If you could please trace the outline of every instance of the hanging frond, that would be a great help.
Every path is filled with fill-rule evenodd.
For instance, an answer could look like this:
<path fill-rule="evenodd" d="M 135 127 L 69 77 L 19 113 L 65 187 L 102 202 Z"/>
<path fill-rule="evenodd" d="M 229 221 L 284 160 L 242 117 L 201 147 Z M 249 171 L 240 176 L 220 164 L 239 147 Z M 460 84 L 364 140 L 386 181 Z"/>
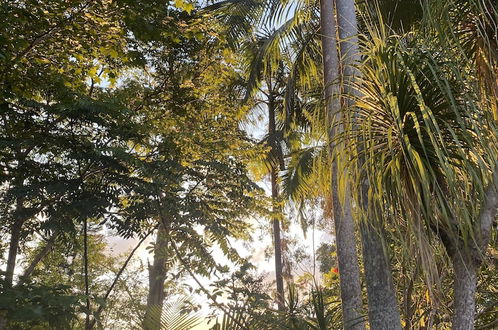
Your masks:
<path fill-rule="evenodd" d="M 416 250 L 420 257 L 429 282 L 434 281 L 434 273 L 430 239 L 436 235 L 446 244 L 454 243 L 472 245 L 478 234 L 476 230 L 479 208 L 478 202 L 482 198 L 496 160 L 496 130 L 485 104 L 481 103 L 472 86 L 473 78 L 467 78 L 459 58 L 451 58 L 438 49 L 432 49 L 433 39 L 413 38 L 411 34 L 391 37 L 382 27 L 370 26 L 370 36 L 363 38 L 363 48 L 364 62 L 359 67 L 361 74 L 354 86 L 360 96 L 354 96 L 356 107 L 349 109 L 349 117 L 344 126 L 348 128 L 341 138 L 345 140 L 346 150 L 337 150 L 345 156 L 337 158 L 350 161 L 349 169 L 353 173 L 358 170 L 356 179 L 368 178 L 370 185 L 369 196 L 369 216 L 362 219 L 374 219 L 392 223 L 395 229 L 399 221 L 411 231 L 416 239 Z M 365 160 L 363 168 L 355 169 L 359 157 Z M 352 150 L 360 150 L 360 154 L 348 158 Z M 361 148 L 356 144 L 362 142 Z"/>
<path fill-rule="evenodd" d="M 318 187 L 319 183 L 316 170 L 317 168 L 316 164 L 320 162 L 326 161 L 326 151 L 324 146 L 313 146 L 294 151 L 290 156 L 290 160 L 287 166 L 287 170 L 283 176 L 283 191 L 285 195 L 297 202 L 316 196 L 317 192 L 322 192 L 322 186 Z"/>

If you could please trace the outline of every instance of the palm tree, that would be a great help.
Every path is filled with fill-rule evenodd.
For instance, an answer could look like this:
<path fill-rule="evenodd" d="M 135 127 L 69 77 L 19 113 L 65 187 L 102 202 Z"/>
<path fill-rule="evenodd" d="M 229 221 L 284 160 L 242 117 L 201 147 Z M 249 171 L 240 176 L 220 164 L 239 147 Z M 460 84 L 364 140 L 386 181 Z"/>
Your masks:
<path fill-rule="evenodd" d="M 452 262 L 455 273 L 453 329 L 472 329 L 474 322 L 477 269 L 481 263 L 498 204 L 496 162 L 496 128 L 490 112 L 485 110 L 491 106 L 479 100 L 480 92 L 472 87 L 474 83 L 467 57 L 461 55 L 456 56 L 451 47 L 442 48 L 433 34 L 414 38 L 409 34 L 398 36 L 389 36 L 382 27 L 370 27 L 370 35 L 365 41 L 365 63 L 360 67 L 361 77 L 355 84 L 361 94 L 356 96 L 357 107 L 352 109 L 350 128 L 356 137 L 361 136 L 364 142 L 361 154 L 365 159 L 364 169 L 369 178 L 375 178 L 370 187 L 368 206 L 379 220 L 387 223 L 400 219 L 404 222 L 417 240 L 418 250 L 425 272 L 430 273 L 434 261 L 431 256 L 429 243 L 435 236 L 443 243 Z"/>
<path fill-rule="evenodd" d="M 279 311 L 284 309 L 283 250 L 281 234 L 281 224 L 282 212 L 280 190 L 280 172 L 285 170 L 283 145 L 288 137 L 291 127 L 299 116 L 295 112 L 297 99 L 293 89 L 302 72 L 301 68 L 290 63 L 289 54 L 296 54 L 298 58 L 306 59 L 306 53 L 313 40 L 314 30 L 305 28 L 310 24 L 301 17 L 307 13 L 306 9 L 301 10 L 278 28 L 267 27 L 269 18 L 276 20 L 281 19 L 283 5 L 279 0 L 270 3 L 259 1 L 234 1 L 230 0 L 217 3 L 208 10 L 218 10 L 221 19 L 231 27 L 231 38 L 238 48 L 244 51 L 248 60 L 247 70 L 248 74 L 247 83 L 247 100 L 254 96 L 261 97 L 259 104 L 264 106 L 268 113 L 268 133 L 263 142 L 270 149 L 265 161 L 270 178 L 272 203 L 272 220 L 275 262 L 275 273 L 277 292 L 277 303 Z M 305 42 L 299 49 L 290 50 L 294 38 Z M 261 30 L 255 30 L 254 27 L 261 27 Z"/>
<path fill-rule="evenodd" d="M 494 140 L 496 132 L 493 128 L 497 122 L 485 123 L 491 127 L 489 133 L 493 138 L 489 141 L 478 141 L 481 152 L 485 154 L 488 167 L 475 184 L 475 189 L 479 191 L 477 200 L 480 207 L 470 213 L 467 219 L 455 211 L 452 215 L 453 226 L 445 230 L 439 235 L 452 261 L 454 272 L 454 304 L 453 329 L 470 329 L 474 328 L 475 306 L 475 297 L 477 289 L 477 274 L 485 256 L 488 243 L 490 239 L 492 224 L 495 220 L 498 204 L 498 168 Z M 434 5 L 429 12 L 432 16 L 431 24 L 437 19 L 440 23 L 431 25 L 437 35 L 441 48 L 449 51 L 449 56 L 462 59 L 461 69 L 467 70 L 461 74 L 475 75 L 477 80 L 477 90 L 472 91 L 480 102 L 476 107 L 475 112 L 482 113 L 482 109 L 489 109 L 493 115 L 494 121 L 498 120 L 498 36 L 496 29 L 498 22 L 498 8 L 495 1 L 485 0 L 470 0 L 461 2 L 450 1 L 445 7 Z M 468 220 L 467 225 L 461 226 L 462 219 Z M 475 164 L 471 164 L 468 170 L 472 170 Z"/>
<path fill-rule="evenodd" d="M 401 329 L 400 314 L 395 292 L 389 261 L 388 252 L 384 242 L 384 229 L 382 223 L 378 222 L 374 215 L 369 212 L 368 192 L 370 188 L 369 179 L 366 175 L 358 180 L 358 199 L 362 214 L 367 214 L 367 218 L 360 219 L 360 229 L 368 298 L 368 310 L 370 326 L 375 329 L 387 328 L 392 329 Z M 346 97 L 354 95 L 361 100 L 361 94 L 354 87 L 354 82 L 362 73 L 356 69 L 360 62 L 360 56 L 358 38 L 358 27 L 356 15 L 356 8 L 354 0 L 337 0 L 336 4 L 341 62 L 344 97 L 343 104 L 349 107 L 355 107 L 354 98 Z M 358 159 L 358 169 L 363 166 L 364 159 L 360 155 Z M 363 149 L 365 144 L 360 139 L 358 148 Z M 356 125 L 354 118 L 352 125 Z"/>
<path fill-rule="evenodd" d="M 268 158 L 268 168 L 270 176 L 272 207 L 272 221 L 274 246 L 277 295 L 276 299 L 279 311 L 285 310 L 284 299 L 284 288 L 283 271 L 281 227 L 282 210 L 280 205 L 279 180 L 279 172 L 285 168 L 282 148 L 283 138 L 282 132 L 277 129 L 277 114 L 282 108 L 283 68 L 275 76 L 268 76 L 265 81 L 266 89 L 266 105 L 268 112 L 268 132 L 266 144 L 270 147 Z"/>
<path fill-rule="evenodd" d="M 357 255 L 354 225 L 349 194 L 349 188 L 346 183 L 342 201 L 339 194 L 339 177 L 343 174 L 338 166 L 338 162 L 334 160 L 332 164 L 332 184 L 331 191 L 332 195 L 337 251 L 340 275 L 341 295 L 343 310 L 343 318 L 346 329 L 364 329 L 361 313 L 362 305 L 362 299 L 360 281 L 360 274 Z M 329 141 L 330 154 L 338 153 L 335 149 L 341 146 L 333 143 L 336 139 L 336 135 L 341 133 L 342 127 L 337 125 L 342 119 L 340 108 L 340 101 L 338 97 L 339 61 L 336 38 L 336 30 L 334 1 L 328 0 L 320 0 L 320 18 L 321 26 L 325 99 L 329 121 L 327 125 L 329 132 Z"/>

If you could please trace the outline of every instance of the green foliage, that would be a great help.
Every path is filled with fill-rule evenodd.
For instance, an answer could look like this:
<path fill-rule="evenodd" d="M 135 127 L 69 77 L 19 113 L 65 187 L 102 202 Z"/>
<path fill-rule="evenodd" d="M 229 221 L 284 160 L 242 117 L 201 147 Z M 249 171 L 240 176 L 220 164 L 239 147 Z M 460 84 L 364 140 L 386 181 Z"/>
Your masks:
<path fill-rule="evenodd" d="M 199 313 L 192 313 L 189 309 L 190 302 L 188 297 L 180 297 L 179 299 L 173 302 L 166 303 L 165 305 L 160 308 L 157 307 L 152 309 L 152 314 L 160 314 L 159 320 L 160 318 L 161 329 L 170 330 L 186 330 L 191 329 L 197 325 L 200 321 L 200 317 Z M 146 322 L 143 324 L 145 329 L 153 328 Z"/>
<path fill-rule="evenodd" d="M 3 234 L 12 236 L 18 230 L 21 240 L 10 240 L 11 251 L 22 251 L 40 234 L 58 233 L 62 242 L 77 255 L 80 243 L 74 237 L 86 219 L 94 219 L 96 229 L 106 229 L 125 238 L 142 235 L 158 222 L 167 223 L 180 250 L 197 272 L 208 275 L 219 266 L 212 256 L 212 249 L 216 244 L 233 261 L 239 261 L 238 253 L 230 246 L 229 237 L 246 238 L 250 228 L 243 218 L 255 210 L 259 188 L 248 178 L 244 163 L 252 145 L 238 125 L 246 110 L 239 102 L 240 95 L 234 57 L 226 48 L 218 25 L 203 21 L 194 15 L 192 4 L 187 2 L 145 1 L 30 2 L 2 3 L 1 22 L 10 28 L 1 31 L 0 83 L 2 87 L 0 104 L 1 138 L 0 143 L 2 228 Z M 96 295 L 104 289 L 98 287 L 97 248 L 90 245 L 91 309 L 102 302 Z M 43 283 L 70 281 L 64 274 L 54 273 L 54 277 L 41 275 L 35 270 L 34 278 Z M 80 284 L 71 282 L 73 290 L 82 290 Z M 67 264 L 63 256 L 60 263 Z"/>
<path fill-rule="evenodd" d="M 84 297 L 80 295 L 75 295 L 71 294 L 69 286 L 61 285 L 49 285 L 31 284 L 14 287 L 16 288 L 5 287 L 2 281 L 2 296 L 0 300 L 0 309 L 5 317 L 9 319 L 13 328 L 33 328 L 37 326 L 46 326 L 52 328 L 69 328 L 75 317 L 80 305 L 83 301 Z"/>

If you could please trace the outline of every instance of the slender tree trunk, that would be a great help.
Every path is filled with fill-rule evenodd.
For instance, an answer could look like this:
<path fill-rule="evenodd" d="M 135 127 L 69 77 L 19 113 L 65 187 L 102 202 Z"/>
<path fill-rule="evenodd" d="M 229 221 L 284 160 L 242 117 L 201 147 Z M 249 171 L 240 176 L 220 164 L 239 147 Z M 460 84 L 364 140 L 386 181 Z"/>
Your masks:
<path fill-rule="evenodd" d="M 344 328 L 349 329 L 364 329 L 364 322 L 361 314 L 362 306 L 362 300 L 359 268 L 353 217 L 352 216 L 349 189 L 346 188 L 345 197 L 341 202 L 339 195 L 338 180 L 339 176 L 337 163 L 333 161 L 332 166 L 332 184 L 331 188 L 337 250 L 339 269 L 342 306 Z M 329 134 L 331 154 L 335 146 L 333 142 L 336 135 L 341 130 L 341 126 L 336 126 L 341 120 L 340 105 L 338 95 L 339 62 L 336 39 L 336 29 L 333 0 L 320 0 L 321 20 L 322 48 L 323 55 L 324 77 L 325 96 L 330 128 Z"/>
<path fill-rule="evenodd" d="M 60 233 L 56 231 L 56 232 L 52 234 L 45 244 L 45 246 L 39 251 L 35 257 L 24 271 L 22 276 L 20 276 L 19 281 L 17 285 L 20 285 L 24 283 L 31 275 L 35 269 L 36 267 L 45 256 L 50 252 L 54 245 L 59 234 Z"/>
<path fill-rule="evenodd" d="M 401 329 L 400 314 L 394 288 L 387 250 L 384 248 L 382 235 L 383 229 L 380 223 L 375 226 L 371 223 L 363 222 L 360 227 L 367 287 L 370 328 L 375 329 Z M 360 62 L 360 57 L 358 39 L 358 31 L 355 0 L 336 0 L 340 51 L 342 64 L 343 89 L 346 95 L 345 106 L 354 106 L 351 96 L 359 94 L 352 83 L 359 73 L 355 66 Z M 369 181 L 364 177 L 361 186 L 361 204 L 364 211 L 368 210 L 368 197 Z M 360 156 L 359 163 L 359 168 L 361 168 L 363 160 Z"/>
<path fill-rule="evenodd" d="M 112 283 L 107 290 L 103 298 L 104 304 L 100 304 L 100 305 L 95 314 L 95 317 L 90 324 L 90 329 L 93 329 L 96 323 L 105 307 L 105 303 L 109 297 L 124 271 L 138 249 L 142 244 L 152 233 L 155 229 L 152 229 L 145 235 L 140 239 L 138 243 L 135 247 L 129 254 L 127 258 L 116 275 Z"/>
<path fill-rule="evenodd" d="M 23 207 L 23 198 L 18 198 L 16 202 L 16 217 L 14 222 L 11 226 L 10 232 L 11 232 L 7 262 L 5 274 L 5 282 L 4 284 L 6 288 L 12 287 L 16 263 L 22 229 L 23 224 L 27 220 L 20 214 Z M 6 328 L 8 324 L 8 321 L 6 317 L 4 312 L 0 312 L 0 330 Z M 19 179 L 17 183 L 22 182 Z"/>
<path fill-rule="evenodd" d="M 90 302 L 90 298 L 89 293 L 90 295 L 89 286 L 89 276 L 88 265 L 89 267 L 88 260 L 88 219 L 84 219 L 84 252 L 83 256 L 84 262 L 84 280 L 86 300 L 86 309 L 85 325 L 85 329 L 88 330 L 90 329 L 90 313 L 91 313 L 90 309 L 91 307 Z"/>
<path fill-rule="evenodd" d="M 284 287 L 283 280 L 282 251 L 281 240 L 280 225 L 280 221 L 277 215 L 274 215 L 273 221 L 274 248 L 275 256 L 275 269 L 276 275 L 277 297 L 277 304 L 279 310 L 284 310 Z M 276 171 L 272 170 L 271 176 L 272 194 L 272 200 L 274 203 L 278 203 L 278 196 L 277 175 Z M 278 208 L 274 207 L 273 213 L 278 212 Z"/>
<path fill-rule="evenodd" d="M 271 183 L 272 202 L 273 206 L 272 210 L 273 216 L 272 222 L 273 226 L 274 249 L 275 257 L 275 267 L 276 279 L 277 295 L 276 299 L 278 308 L 280 311 L 284 310 L 284 287 L 283 278 L 282 251 L 281 234 L 279 214 L 280 214 L 280 209 L 278 205 L 279 201 L 278 174 L 279 165 L 277 161 L 272 161 L 270 177 Z M 270 93 L 268 105 L 269 122 L 268 127 L 269 135 L 274 137 L 276 134 L 276 120 L 275 107 L 270 85 Z M 272 146 L 271 153 L 275 155 L 280 151 L 275 147 L 275 140 Z"/>
<path fill-rule="evenodd" d="M 475 297 L 477 286 L 477 275 L 478 265 L 474 263 L 471 257 L 463 254 L 457 253 L 452 259 L 455 276 L 454 281 L 454 311 L 452 329 L 455 330 L 470 330 L 474 329 L 475 305 Z"/>
<path fill-rule="evenodd" d="M 24 223 L 23 219 L 16 219 L 14 223 L 12 224 L 11 229 L 11 235 L 7 263 L 5 275 L 5 283 L 6 287 L 12 287 L 15 268 L 21 233 L 23 223 Z"/>
<path fill-rule="evenodd" d="M 168 234 L 163 224 L 161 223 L 158 230 L 154 251 L 154 260 L 152 265 L 149 265 L 149 291 L 147 301 L 146 315 L 144 321 L 144 328 L 147 330 L 157 330 L 161 329 L 161 318 L 163 303 L 165 296 L 164 289 L 164 285 L 167 273 L 166 264 L 167 259 L 166 252 L 168 238 Z"/>

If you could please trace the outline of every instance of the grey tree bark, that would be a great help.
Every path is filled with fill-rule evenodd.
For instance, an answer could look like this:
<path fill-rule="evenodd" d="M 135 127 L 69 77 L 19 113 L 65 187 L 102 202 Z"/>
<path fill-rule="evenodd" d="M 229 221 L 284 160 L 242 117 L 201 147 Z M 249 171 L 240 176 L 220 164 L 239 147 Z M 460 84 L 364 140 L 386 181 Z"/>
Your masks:
<path fill-rule="evenodd" d="M 475 305 L 475 297 L 477 286 L 477 276 L 478 264 L 475 263 L 470 256 L 458 253 L 452 257 L 452 261 L 455 275 L 454 282 L 454 313 L 452 325 L 452 330 L 469 330 L 474 329 Z"/>
<path fill-rule="evenodd" d="M 380 224 L 374 226 L 371 222 L 362 221 L 360 228 L 367 288 L 369 321 L 371 329 L 401 329 L 400 314 L 394 288 L 387 250 L 383 246 L 382 228 Z M 359 73 L 355 66 L 360 62 L 360 57 L 358 39 L 358 28 L 355 4 L 355 0 L 336 0 L 337 19 L 338 23 L 339 44 L 343 83 L 343 88 L 346 98 L 343 104 L 347 106 L 354 106 L 353 99 L 347 95 L 358 95 L 352 83 Z M 364 210 L 368 210 L 368 195 L 369 181 L 364 177 L 361 182 L 361 204 Z M 363 161 L 360 156 L 359 169 Z"/>
<path fill-rule="evenodd" d="M 397 329 L 401 330 L 400 314 L 393 283 L 392 276 L 386 249 L 384 250 L 382 234 L 368 221 L 362 221 L 360 227 L 364 265 L 366 283 L 368 300 L 368 318 L 371 329 Z"/>
<path fill-rule="evenodd" d="M 340 201 L 338 182 L 339 173 L 337 163 L 332 161 L 332 177 L 331 188 L 337 251 L 339 270 L 343 320 L 345 329 L 364 329 L 364 323 L 362 313 L 362 300 L 359 268 L 354 225 L 351 209 L 351 204 L 348 187 L 346 188 L 344 201 Z M 325 98 L 330 128 L 329 132 L 330 152 L 332 153 L 335 146 L 333 142 L 336 136 L 341 131 L 341 126 L 336 126 L 341 120 L 340 104 L 338 96 L 339 89 L 337 83 L 339 76 L 339 59 L 337 50 L 335 13 L 333 0 L 320 0 L 321 29 L 324 75 Z"/>
<path fill-rule="evenodd" d="M 493 222 L 495 221 L 498 208 L 498 164 L 494 169 L 492 180 L 485 191 L 484 200 L 482 203 L 480 213 L 475 226 L 476 242 L 475 246 L 469 246 L 465 244 L 460 240 L 454 241 L 449 240 L 443 241 L 452 260 L 454 271 L 454 306 L 452 326 L 452 330 L 470 330 L 474 329 L 475 317 L 475 296 L 477 289 L 477 274 L 488 245 Z"/>
<path fill-rule="evenodd" d="M 164 299 L 165 299 L 164 286 L 167 273 L 166 264 L 167 258 L 166 253 L 168 238 L 168 234 L 163 224 L 160 224 L 157 234 L 154 250 L 154 257 L 153 264 L 149 266 L 149 290 L 147 300 L 146 314 L 144 320 L 144 329 L 149 330 L 161 330 L 161 317 Z"/>

